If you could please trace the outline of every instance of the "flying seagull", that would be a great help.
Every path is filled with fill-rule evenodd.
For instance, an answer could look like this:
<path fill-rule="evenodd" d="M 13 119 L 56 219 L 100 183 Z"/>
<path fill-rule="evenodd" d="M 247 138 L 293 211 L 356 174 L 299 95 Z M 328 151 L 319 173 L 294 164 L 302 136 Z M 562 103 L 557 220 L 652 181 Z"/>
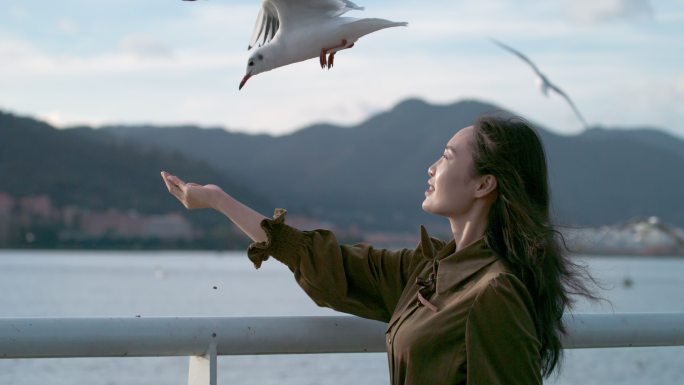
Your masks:
<path fill-rule="evenodd" d="M 495 44 L 517 56 L 531 66 L 537 76 L 536 80 L 539 86 L 541 91 L 545 96 L 549 97 L 549 90 L 554 91 L 565 99 L 569 104 L 585 129 L 588 128 L 588 124 L 570 97 L 562 90 L 557 86 L 550 82 L 548 79 L 538 68 L 532 61 L 520 52 L 509 46 L 495 39 L 491 39 Z"/>
<path fill-rule="evenodd" d="M 350 10 L 362 10 L 365 9 L 348 0 L 263 0 L 248 48 L 251 53 L 249 57 L 246 72 L 239 86 L 240 90 L 250 77 L 286 65 L 318 57 L 321 68 L 329 68 L 333 67 L 335 54 L 341 50 L 351 48 L 360 37 L 385 28 L 400 26 L 406 26 L 407 22 L 393 22 L 385 19 L 340 17 Z"/>

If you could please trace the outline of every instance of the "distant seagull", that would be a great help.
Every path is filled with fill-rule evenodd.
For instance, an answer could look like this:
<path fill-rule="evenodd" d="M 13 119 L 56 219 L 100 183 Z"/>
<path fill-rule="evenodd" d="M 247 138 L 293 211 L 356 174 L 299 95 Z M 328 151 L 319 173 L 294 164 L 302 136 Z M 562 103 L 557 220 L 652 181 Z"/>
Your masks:
<path fill-rule="evenodd" d="M 283 66 L 313 58 L 319 57 L 321 67 L 330 69 L 333 65 L 335 53 L 341 50 L 351 48 L 360 37 L 385 28 L 400 26 L 406 26 L 407 22 L 396 22 L 375 18 L 361 18 L 339 17 L 351 10 L 364 10 L 349 0 L 263 0 L 261 9 L 258 15 L 248 50 L 252 51 L 248 61 L 246 73 L 239 85 L 240 90 L 251 76 Z"/>
<path fill-rule="evenodd" d="M 505 44 L 495 39 L 491 39 L 495 44 L 517 56 L 531 66 L 537 76 L 536 80 L 539 86 L 541 91 L 545 96 L 549 97 L 549 89 L 555 92 L 564 98 L 569 104 L 583 125 L 586 130 L 589 126 L 580 112 L 568 95 L 557 86 L 550 82 L 548 79 L 538 68 L 532 61 L 520 52 Z"/>

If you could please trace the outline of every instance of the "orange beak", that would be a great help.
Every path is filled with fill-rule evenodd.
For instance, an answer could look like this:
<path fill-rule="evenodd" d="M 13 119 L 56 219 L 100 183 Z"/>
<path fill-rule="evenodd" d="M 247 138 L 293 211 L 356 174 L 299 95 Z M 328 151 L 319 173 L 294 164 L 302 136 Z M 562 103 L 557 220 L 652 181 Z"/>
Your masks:
<path fill-rule="evenodd" d="M 240 83 L 239 86 L 239 90 L 241 90 L 249 78 L 252 76 L 251 73 L 247 73 L 243 78 Z"/>

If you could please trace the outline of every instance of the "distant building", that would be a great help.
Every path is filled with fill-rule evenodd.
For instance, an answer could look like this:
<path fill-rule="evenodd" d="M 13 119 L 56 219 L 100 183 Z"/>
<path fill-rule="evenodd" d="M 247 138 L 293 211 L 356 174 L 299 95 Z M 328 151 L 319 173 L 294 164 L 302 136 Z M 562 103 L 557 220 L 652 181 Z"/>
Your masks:
<path fill-rule="evenodd" d="M 21 197 L 18 201 L 19 209 L 23 215 L 27 215 L 44 219 L 52 219 L 56 217 L 58 212 L 53 206 L 49 195 L 42 195 Z"/>
<path fill-rule="evenodd" d="M 288 215 L 287 220 L 288 225 L 292 226 L 298 229 L 304 230 L 323 229 L 328 229 L 334 231 L 338 230 L 335 225 L 330 222 L 320 220 L 315 218 L 304 216 Z"/>
<path fill-rule="evenodd" d="M 9 195 L 0 191 L 0 246 L 6 245 L 9 240 L 11 223 L 10 223 L 12 215 L 15 205 L 15 200 Z"/>
<path fill-rule="evenodd" d="M 145 223 L 143 227 L 141 235 L 146 238 L 173 239 L 189 239 L 193 238 L 193 232 L 191 224 L 180 214 L 167 214 L 165 215 L 154 215 L 146 217 Z"/>
<path fill-rule="evenodd" d="M 623 224 L 611 226 L 604 226 L 597 228 L 579 228 L 562 231 L 571 250 L 585 254 L 652 255 L 684 255 L 684 230 L 664 224 L 657 217 L 651 217 L 647 219 L 639 219 Z"/>
<path fill-rule="evenodd" d="M 132 209 L 126 212 L 112 209 L 104 212 L 82 212 L 78 218 L 80 235 L 89 238 L 107 237 L 112 238 L 129 238 L 190 239 L 194 236 L 191 224 L 181 214 L 149 215 L 142 215 Z M 71 220 L 77 220 L 71 217 L 75 213 L 70 213 Z"/>
<path fill-rule="evenodd" d="M 14 209 L 15 203 L 15 199 L 10 195 L 0 191 L 0 222 L 9 219 L 11 214 Z"/>
<path fill-rule="evenodd" d="M 15 198 L 4 192 L 0 192 L 0 247 L 10 247 L 12 242 L 16 243 L 19 238 L 12 240 L 20 232 L 24 232 L 25 236 L 20 244 L 36 242 L 35 230 L 37 225 L 40 231 L 51 231 L 62 241 L 75 241 L 101 239 L 117 240 L 142 239 L 187 240 L 194 239 L 197 235 L 189 221 L 180 213 L 148 215 L 141 214 L 134 210 L 125 211 L 114 209 L 103 211 L 96 211 L 72 205 L 66 206 L 60 209 L 53 207 L 50 197 L 46 195 L 35 195 Z"/>

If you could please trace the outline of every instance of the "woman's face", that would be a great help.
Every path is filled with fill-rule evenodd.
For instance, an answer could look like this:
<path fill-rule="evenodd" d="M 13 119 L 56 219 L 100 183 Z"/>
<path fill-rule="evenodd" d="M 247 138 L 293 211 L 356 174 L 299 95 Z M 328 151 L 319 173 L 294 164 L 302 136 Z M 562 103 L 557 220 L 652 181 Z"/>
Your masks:
<path fill-rule="evenodd" d="M 474 140 L 474 128 L 470 126 L 459 130 L 449 141 L 441 157 L 429 167 L 428 172 L 429 177 L 428 182 L 429 187 L 425 193 L 425 198 L 422 204 L 423 210 L 430 213 L 447 217 L 457 217 L 468 212 L 475 200 L 475 192 L 477 188 L 479 179 L 474 174 L 472 151 Z"/>

